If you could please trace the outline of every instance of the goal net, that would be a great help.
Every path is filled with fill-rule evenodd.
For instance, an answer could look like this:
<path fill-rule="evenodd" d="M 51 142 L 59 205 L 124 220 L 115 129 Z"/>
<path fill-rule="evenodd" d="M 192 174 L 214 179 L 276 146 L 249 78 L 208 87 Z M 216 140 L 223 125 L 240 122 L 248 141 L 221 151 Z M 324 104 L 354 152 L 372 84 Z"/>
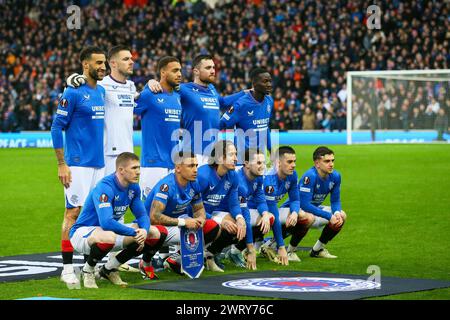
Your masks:
<path fill-rule="evenodd" d="M 450 70 L 400 70 L 396 71 L 355 71 L 347 72 L 347 144 L 366 142 L 411 142 L 450 141 L 448 133 L 450 102 Z"/>

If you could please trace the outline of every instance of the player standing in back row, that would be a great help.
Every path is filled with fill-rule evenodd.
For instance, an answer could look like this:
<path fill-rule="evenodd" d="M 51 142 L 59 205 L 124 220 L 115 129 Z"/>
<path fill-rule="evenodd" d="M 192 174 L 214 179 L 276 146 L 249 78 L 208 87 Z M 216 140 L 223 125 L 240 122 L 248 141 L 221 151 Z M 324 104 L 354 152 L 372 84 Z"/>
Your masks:
<path fill-rule="evenodd" d="M 73 248 L 69 239 L 69 230 L 75 222 L 90 191 L 104 175 L 103 139 L 104 135 L 104 111 L 105 91 L 102 86 L 97 85 L 97 81 L 102 80 L 106 72 L 106 60 L 105 53 L 99 48 L 91 46 L 83 49 L 80 54 L 80 59 L 83 69 L 83 74 L 87 80 L 86 84 L 81 85 L 79 89 L 67 88 L 61 97 L 51 129 L 52 139 L 58 163 L 58 176 L 64 187 L 65 201 L 66 206 L 62 230 L 62 238 L 61 242 L 63 263 L 63 268 L 61 279 L 70 289 L 79 287 L 79 281 L 75 274 L 72 262 L 73 256 Z M 63 137 L 63 129 L 65 133 L 65 144 Z"/>
<path fill-rule="evenodd" d="M 261 151 L 266 156 L 266 150 L 271 151 L 271 144 L 269 124 L 273 108 L 273 100 L 270 94 L 272 90 L 272 81 L 270 73 L 263 68 L 255 68 L 250 73 L 253 89 L 248 93 L 237 100 L 222 117 L 220 121 L 220 128 L 235 128 L 235 142 L 238 152 L 238 163 L 243 163 L 243 156 L 247 148 L 255 148 Z"/>
<path fill-rule="evenodd" d="M 115 161 L 118 155 L 124 152 L 133 152 L 133 120 L 134 98 L 136 94 L 136 88 L 134 82 L 128 79 L 133 73 L 133 67 L 134 63 L 131 52 L 126 46 L 118 45 L 110 49 L 108 53 L 108 63 L 111 70 L 111 74 L 106 76 L 98 83 L 103 86 L 106 92 L 105 99 L 105 133 L 104 142 L 105 164 L 105 175 L 109 175 L 115 171 Z M 76 88 L 85 83 L 86 79 L 84 75 L 80 75 L 76 73 L 68 77 L 67 82 L 68 86 Z"/>
<path fill-rule="evenodd" d="M 220 111 L 230 107 L 234 102 L 246 93 L 242 91 L 226 97 L 221 97 L 216 90 L 214 85 L 216 78 L 215 64 L 211 55 L 200 55 L 194 58 L 192 66 L 193 66 L 194 82 L 180 84 L 179 93 L 181 97 L 182 112 L 181 117 L 181 128 L 186 129 L 185 135 L 183 138 L 183 150 L 193 150 L 197 157 L 200 166 L 208 163 L 208 158 L 211 153 L 214 142 L 218 140 L 219 131 Z M 154 92 L 162 91 L 160 84 L 154 80 L 149 80 L 149 88 Z"/>
<path fill-rule="evenodd" d="M 177 147 L 179 144 L 180 122 L 181 110 L 180 95 L 174 89 L 179 86 L 181 79 L 181 66 L 179 61 L 176 57 L 170 56 L 165 56 L 158 61 L 157 67 L 163 92 L 154 94 L 146 85 L 136 102 L 135 114 L 141 114 L 142 140 L 141 175 L 140 184 L 143 201 L 151 191 L 158 181 L 165 177 L 175 166 L 172 155 L 179 151 Z"/>

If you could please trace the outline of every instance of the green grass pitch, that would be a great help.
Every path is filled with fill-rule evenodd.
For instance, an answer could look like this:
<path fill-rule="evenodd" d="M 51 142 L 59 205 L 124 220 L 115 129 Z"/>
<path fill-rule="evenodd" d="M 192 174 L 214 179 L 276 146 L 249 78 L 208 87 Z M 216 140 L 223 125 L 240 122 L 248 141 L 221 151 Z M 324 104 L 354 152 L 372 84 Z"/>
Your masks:
<path fill-rule="evenodd" d="M 259 257 L 257 261 L 259 270 L 295 270 L 331 272 L 353 274 L 365 274 L 369 265 L 378 265 L 381 270 L 381 277 L 386 276 L 450 280 L 450 145 L 356 145 L 352 146 L 331 146 L 336 154 L 336 169 L 342 173 L 342 197 L 343 209 L 347 212 L 348 220 L 342 232 L 328 246 L 330 252 L 339 256 L 337 260 L 310 259 L 305 251 L 299 253 L 302 262 L 283 267 L 271 263 Z M 56 252 L 60 250 L 60 231 L 64 206 L 63 189 L 57 178 L 56 160 L 52 149 L 1 149 L 0 154 L 0 220 L 0 256 L 6 256 L 35 253 Z M 115 287 L 104 281 L 99 282 L 99 290 L 69 290 L 55 277 L 50 279 L 0 284 L 0 299 L 13 299 L 37 296 L 46 296 L 88 299 L 240 299 L 243 297 L 233 296 L 139 290 Z M 450 299 L 450 288 L 384 297 L 380 299 Z M 312 165 L 312 152 L 316 146 L 297 146 L 297 171 L 300 175 Z M 302 242 L 302 246 L 313 246 L 319 235 L 319 231 L 311 230 Z M 139 275 L 122 273 L 123 278 L 132 285 L 144 283 Z M 163 272 L 159 274 L 162 280 L 179 279 L 179 275 Z M 227 272 L 237 272 L 238 268 L 226 263 Z M 205 270 L 203 277 L 214 274 Z"/>

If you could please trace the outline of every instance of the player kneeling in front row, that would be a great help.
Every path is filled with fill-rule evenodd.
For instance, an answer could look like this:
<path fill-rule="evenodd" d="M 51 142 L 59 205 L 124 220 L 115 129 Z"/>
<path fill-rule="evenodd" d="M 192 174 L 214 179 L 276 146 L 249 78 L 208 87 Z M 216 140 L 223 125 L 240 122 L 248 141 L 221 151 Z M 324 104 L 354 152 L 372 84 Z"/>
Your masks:
<path fill-rule="evenodd" d="M 147 197 L 145 204 L 146 209 L 150 214 L 151 222 L 167 227 L 168 235 L 164 242 L 164 246 L 180 246 L 180 231 L 179 227 L 184 226 L 189 229 L 194 229 L 203 228 L 203 232 L 205 245 L 209 244 L 218 236 L 220 227 L 216 222 L 211 219 L 206 219 L 206 215 L 202 200 L 200 187 L 196 180 L 198 163 L 196 156 L 191 152 L 182 152 L 175 155 L 175 172 L 168 175 L 158 182 Z M 168 257 L 164 263 L 166 267 L 181 275 L 181 258 L 177 249 L 177 252 Z"/>
<path fill-rule="evenodd" d="M 102 179 L 90 193 L 79 217 L 70 231 L 70 240 L 75 250 L 89 256 L 82 270 L 83 280 L 85 288 L 98 288 L 95 280 L 94 267 L 112 250 L 121 250 L 116 256 L 112 256 L 100 270 L 100 276 L 109 280 L 115 285 L 127 285 L 121 279 L 117 267 L 142 253 L 143 257 L 139 267 L 148 277 L 153 278 L 151 267 L 145 270 L 145 265 L 150 266 L 151 258 L 160 247 L 167 235 L 167 230 L 160 226 L 150 226 L 150 220 L 140 199 L 140 189 L 138 183 L 140 171 L 139 159 L 134 153 L 124 152 L 117 157 L 116 164 L 116 172 Z M 130 227 L 120 222 L 129 207 L 136 218 L 136 223 Z"/>
<path fill-rule="evenodd" d="M 244 166 L 237 172 L 239 180 L 239 187 L 238 191 L 241 209 L 244 217 L 251 217 L 247 223 L 247 232 L 245 240 L 239 241 L 235 247 L 242 252 L 246 263 L 246 267 L 251 270 L 256 270 L 256 251 L 254 247 L 254 242 L 263 240 L 264 234 L 268 233 L 273 225 L 274 221 L 274 216 L 269 211 L 264 194 L 263 181 L 263 177 L 265 169 L 265 154 L 259 149 L 250 148 L 245 150 Z"/>
<path fill-rule="evenodd" d="M 293 251 L 286 251 L 283 237 L 282 228 L 288 228 L 295 225 L 298 220 L 298 214 L 300 210 L 299 195 L 297 185 L 298 178 L 295 170 L 296 162 L 296 157 L 295 150 L 288 146 L 281 146 L 274 154 L 274 168 L 268 172 L 264 178 L 264 188 L 266 200 L 269 210 L 275 218 L 273 226 L 274 239 L 263 244 L 260 249 L 262 255 L 267 257 L 272 261 L 284 265 L 288 265 L 290 261 L 301 261 Z M 286 194 L 288 194 L 288 203 L 287 208 L 278 208 L 277 203 L 283 199 Z M 278 254 L 274 249 L 278 246 Z"/>
<path fill-rule="evenodd" d="M 323 228 L 322 234 L 310 252 L 310 257 L 325 258 L 338 258 L 334 255 L 331 255 L 324 246 L 335 237 L 341 230 L 346 219 L 346 214 L 341 208 L 340 193 L 341 175 L 336 171 L 334 171 L 334 152 L 326 147 L 318 147 L 313 154 L 314 166 L 307 171 L 301 178 L 299 184 L 299 189 L 301 210 L 298 223 L 290 229 L 287 229 L 287 234 L 292 234 L 288 251 L 295 251 L 298 245 L 310 228 Z M 332 207 L 322 205 L 328 194 L 331 194 L 330 202 Z"/>
<path fill-rule="evenodd" d="M 239 180 L 237 172 L 235 171 L 237 159 L 237 151 L 232 141 L 226 140 L 220 140 L 215 143 L 208 160 L 208 164 L 201 166 L 199 170 L 198 182 L 200 186 L 206 212 L 208 217 L 210 217 L 220 225 L 220 232 L 218 236 L 211 245 L 206 247 L 205 254 L 207 257 L 206 265 L 208 270 L 219 272 L 224 272 L 224 266 L 218 258 L 223 249 L 242 240 L 246 237 L 247 227 L 246 221 L 250 220 L 249 216 L 241 211 L 238 195 Z M 237 266 L 245 267 L 245 262 L 241 252 L 232 246 L 229 256 Z"/>

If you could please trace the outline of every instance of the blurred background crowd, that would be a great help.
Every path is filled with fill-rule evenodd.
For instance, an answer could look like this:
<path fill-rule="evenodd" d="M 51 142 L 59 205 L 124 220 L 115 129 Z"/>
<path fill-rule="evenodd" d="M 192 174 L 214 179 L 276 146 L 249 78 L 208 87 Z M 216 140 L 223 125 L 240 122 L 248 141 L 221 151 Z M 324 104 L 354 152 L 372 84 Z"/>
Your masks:
<path fill-rule="evenodd" d="M 271 127 L 283 130 L 346 130 L 346 71 L 425 69 L 448 69 L 450 64 L 450 6 L 449 1 L 401 0 L 377 1 L 381 9 L 381 29 L 368 29 L 367 24 L 367 1 L 324 0 L 318 1 L 303 0 L 291 1 L 286 0 L 186 1 L 142 0 L 20 1 L 0 0 L 0 130 L 6 132 L 26 130 L 49 130 L 67 76 L 74 72 L 81 72 L 78 54 L 84 45 L 98 45 L 105 49 L 118 44 L 130 45 L 135 61 L 134 74 L 131 79 L 140 91 L 148 80 L 155 77 L 156 60 L 165 55 L 175 55 L 182 61 L 184 81 L 192 81 L 192 58 L 201 53 L 212 54 L 216 63 L 218 92 L 225 95 L 250 87 L 249 72 L 258 65 L 267 68 L 273 76 L 274 113 Z M 354 84 L 353 109 L 354 126 L 358 129 L 433 129 L 437 122 L 447 121 L 450 108 L 449 83 L 424 82 L 420 84 L 409 82 L 382 82 L 362 80 Z M 72 3 L 81 7 L 81 29 L 68 30 L 66 22 L 69 15 L 66 10 Z M 139 119 L 135 118 L 135 128 L 139 130 Z"/>

